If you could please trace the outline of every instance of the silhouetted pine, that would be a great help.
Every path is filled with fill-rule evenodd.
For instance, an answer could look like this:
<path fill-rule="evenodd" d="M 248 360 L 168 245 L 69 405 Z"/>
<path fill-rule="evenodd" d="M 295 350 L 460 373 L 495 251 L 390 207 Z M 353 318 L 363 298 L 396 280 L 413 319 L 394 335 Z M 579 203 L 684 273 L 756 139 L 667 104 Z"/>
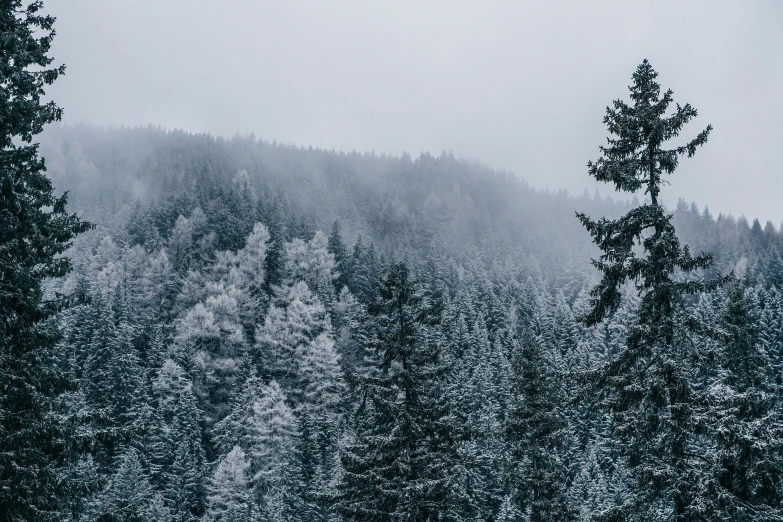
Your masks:
<path fill-rule="evenodd" d="M 601 146 L 602 158 L 588 164 L 590 175 L 602 182 L 612 183 L 618 191 L 633 193 L 643 189 L 650 200 L 617 219 L 594 220 L 583 214 L 576 214 L 603 253 L 593 264 L 602 274 L 601 282 L 591 291 L 590 309 L 582 319 L 588 327 L 599 323 L 620 307 L 622 287 L 630 282 L 640 297 L 637 319 L 628 336 L 626 346 L 618 355 L 589 376 L 592 389 L 599 391 L 616 414 L 616 433 L 625 449 L 635 482 L 632 496 L 624 501 L 609 518 L 619 520 L 642 520 L 663 509 L 676 522 L 684 521 L 699 503 L 694 485 L 701 480 L 699 460 L 689 455 L 689 445 L 693 442 L 694 394 L 688 361 L 696 358 L 686 333 L 697 325 L 684 306 L 683 296 L 708 291 L 724 283 L 725 279 L 701 281 L 692 272 L 711 267 L 712 255 L 704 254 L 693 257 L 687 246 L 680 245 L 671 218 L 659 201 L 660 188 L 666 181 L 663 176 L 673 174 L 682 155 L 690 157 L 707 141 L 711 125 L 688 143 L 670 149 L 664 148 L 667 141 L 678 136 L 684 125 L 698 114 L 693 107 L 677 105 L 673 115 L 667 112 L 673 100 L 671 90 L 661 95 L 656 73 L 646 60 L 635 71 L 630 89 L 632 105 L 618 99 L 603 119 L 611 136 L 606 146 Z"/>

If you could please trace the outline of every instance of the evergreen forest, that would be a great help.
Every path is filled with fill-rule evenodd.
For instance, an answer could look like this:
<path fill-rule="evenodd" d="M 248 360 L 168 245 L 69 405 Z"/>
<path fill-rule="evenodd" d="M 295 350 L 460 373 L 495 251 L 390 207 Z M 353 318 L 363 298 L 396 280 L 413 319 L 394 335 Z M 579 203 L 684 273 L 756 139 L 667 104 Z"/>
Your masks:
<path fill-rule="evenodd" d="M 681 200 L 667 208 L 666 177 L 693 154 L 710 154 L 710 130 L 689 104 L 677 105 L 646 60 L 632 74 L 630 93 L 621 85 L 605 119 L 609 139 L 584 172 L 618 191 L 614 197 L 536 190 L 517 176 L 443 153 L 395 156 L 294 146 L 243 136 L 227 138 L 152 127 L 60 126 L 59 107 L 42 99 L 43 89 L 63 74 L 47 56 L 55 20 L 15 0 L 0 9 L 0 521 L 254 522 L 783 521 L 783 230 L 774 223 L 720 214 Z M 684 145 L 665 147 L 682 132 Z"/>

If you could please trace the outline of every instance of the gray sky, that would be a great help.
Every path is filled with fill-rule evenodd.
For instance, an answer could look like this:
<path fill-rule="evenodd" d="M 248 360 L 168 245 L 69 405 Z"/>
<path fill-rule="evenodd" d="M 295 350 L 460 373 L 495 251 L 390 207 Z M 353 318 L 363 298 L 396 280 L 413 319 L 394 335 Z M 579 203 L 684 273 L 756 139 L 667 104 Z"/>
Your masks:
<path fill-rule="evenodd" d="M 644 57 L 650 60 L 664 88 L 673 88 L 675 101 L 693 104 L 701 114 L 685 131 L 691 137 L 710 122 L 716 127 L 708 144 L 680 168 L 662 195 L 671 204 L 680 195 L 714 211 L 770 219 L 778 226 L 783 216 L 783 1 L 589 1 L 506 2 L 333 0 L 320 2 L 241 0 L 47 0 L 46 9 L 59 18 L 53 56 L 67 65 L 67 74 L 49 91 L 66 111 L 64 121 L 114 125 L 152 124 L 227 135 L 253 132 L 263 139 L 346 150 L 371 150 L 390 153 L 451 150 L 457 155 L 516 173 L 537 187 L 566 188 L 573 193 L 599 186 L 586 175 L 586 160 L 595 159 L 606 135 L 602 120 L 606 104 L 626 94 L 633 70 Z"/>

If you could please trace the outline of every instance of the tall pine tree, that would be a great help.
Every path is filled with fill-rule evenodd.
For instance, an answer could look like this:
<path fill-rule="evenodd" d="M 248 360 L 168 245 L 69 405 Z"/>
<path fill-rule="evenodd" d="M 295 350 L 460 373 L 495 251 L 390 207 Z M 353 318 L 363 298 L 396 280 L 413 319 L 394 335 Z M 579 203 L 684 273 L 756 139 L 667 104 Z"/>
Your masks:
<path fill-rule="evenodd" d="M 45 278 L 62 277 L 71 269 L 68 258 L 61 256 L 76 235 L 87 230 L 89 225 L 66 212 L 67 196 L 56 197 L 33 138 L 43 130 L 44 125 L 60 120 L 63 111 L 53 102 L 42 102 L 45 87 L 52 84 L 65 70 L 64 65 L 52 66 L 53 59 L 48 55 L 54 35 L 54 17 L 42 13 L 42 1 L 34 1 L 24 6 L 22 0 L 8 0 L 0 3 L 0 158 L 0 367 L 2 371 L 0 397 L 0 504 L 0 520 L 45 520 L 53 516 L 59 488 L 55 467 L 62 457 L 61 429 L 48 414 L 54 397 L 69 384 L 52 364 L 50 349 L 56 340 L 56 332 L 45 322 L 67 299 L 44 300 L 41 284 Z"/>
<path fill-rule="evenodd" d="M 687 247 L 680 244 L 669 214 L 659 200 L 661 186 L 667 181 L 662 176 L 673 174 L 683 154 L 690 157 L 707 141 L 711 125 L 686 144 L 666 149 L 667 141 L 678 136 L 684 125 L 698 114 L 691 105 L 677 106 L 673 114 L 666 115 L 673 100 L 671 89 L 661 95 L 656 73 L 645 59 L 633 75 L 633 84 L 629 87 L 633 104 L 618 100 L 607 111 L 604 121 L 610 134 L 607 146 L 600 147 L 602 158 L 588 164 L 590 175 L 600 181 L 614 184 L 616 190 L 634 193 L 642 189 L 651 200 L 615 220 L 601 219 L 596 221 L 583 214 L 576 214 L 603 253 L 593 264 L 602 274 L 602 279 L 591 292 L 590 310 L 582 317 L 587 326 L 594 326 L 620 307 L 622 286 L 631 281 L 640 298 L 637 319 L 628 336 L 626 346 L 618 355 L 589 376 L 592 387 L 606 395 L 606 402 L 616 414 L 616 433 L 620 436 L 636 481 L 633 494 L 611 516 L 617 520 L 646 520 L 661 509 L 675 522 L 686 520 L 700 502 L 694 493 L 698 465 L 689 452 L 694 422 L 694 394 L 687 361 L 694 358 L 686 332 L 697 323 L 684 307 L 683 296 L 711 290 L 726 280 L 700 281 L 690 273 L 712 266 L 712 256 L 705 254 L 693 257 Z"/>

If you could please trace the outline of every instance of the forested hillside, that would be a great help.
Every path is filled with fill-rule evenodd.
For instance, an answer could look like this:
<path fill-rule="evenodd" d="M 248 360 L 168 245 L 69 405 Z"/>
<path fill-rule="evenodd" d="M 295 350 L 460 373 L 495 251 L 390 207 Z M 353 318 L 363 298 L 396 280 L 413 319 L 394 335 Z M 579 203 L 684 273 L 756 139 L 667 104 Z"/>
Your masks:
<path fill-rule="evenodd" d="M 673 210 L 665 208 L 667 177 L 708 142 L 712 125 L 679 134 L 698 113 L 690 104 L 674 103 L 672 90 L 662 92 L 655 69 L 645 59 L 633 73 L 629 101 L 615 100 L 603 116 L 609 137 L 585 172 L 633 199 L 627 201 L 536 191 L 518 177 L 444 154 L 401 157 L 296 147 L 241 137 L 228 139 L 153 128 L 51 127 L 64 112 L 45 92 L 66 70 L 50 56 L 55 18 L 42 12 L 41 0 L 0 2 L 0 522 L 517 522 L 602 521 L 608 522 L 783 521 L 783 231 L 770 224 L 713 214 L 681 200 Z"/>
<path fill-rule="evenodd" d="M 637 465 L 613 443 L 617 419 L 584 394 L 581 375 L 623 351 L 639 300 L 625 287 L 622 305 L 602 323 L 589 329 L 575 319 L 589 309 L 589 292 L 599 276 L 589 263 L 598 253 L 573 212 L 615 218 L 637 204 L 535 191 L 518 178 L 444 154 L 394 157 L 277 145 L 246 137 L 224 139 L 153 128 L 110 129 L 62 127 L 47 130 L 40 147 L 56 187 L 71 190 L 71 207 L 98 226 L 78 238 L 69 253 L 75 270 L 47 286 L 48 293 L 84 294 L 86 299 L 53 318 L 63 333 L 53 357 L 73 385 L 58 403 L 58 415 L 74 431 L 63 473 L 69 484 L 66 518 L 76 520 L 366 521 L 409 520 L 557 521 L 617 517 L 635 492 L 629 469 Z M 734 270 L 741 281 L 688 300 L 687 308 L 722 336 L 702 330 L 689 337 L 700 357 L 678 361 L 698 393 L 697 436 L 688 449 L 691 478 L 701 502 L 693 520 L 718 520 L 716 512 L 777 521 L 769 506 L 781 506 L 779 387 L 783 373 L 783 235 L 772 225 L 720 216 L 681 202 L 673 212 L 678 235 L 696 252 L 715 252 L 716 265 L 698 276 L 711 277 Z"/>

